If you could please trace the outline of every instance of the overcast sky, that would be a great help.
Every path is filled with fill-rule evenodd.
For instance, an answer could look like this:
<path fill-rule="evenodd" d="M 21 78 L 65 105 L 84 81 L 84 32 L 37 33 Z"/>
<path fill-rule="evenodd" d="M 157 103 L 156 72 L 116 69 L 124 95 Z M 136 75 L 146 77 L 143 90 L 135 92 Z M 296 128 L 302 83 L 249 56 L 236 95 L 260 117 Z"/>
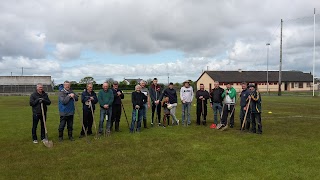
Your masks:
<path fill-rule="evenodd" d="M 141 78 L 146 79 L 158 77 L 161 82 L 166 83 L 168 73 L 172 82 L 180 82 L 187 79 L 196 80 L 201 74 L 203 70 L 267 70 L 267 50 L 266 43 L 270 43 L 269 55 L 269 70 L 279 70 L 280 19 L 284 19 L 283 44 L 283 70 L 300 70 L 306 72 L 312 71 L 313 35 L 313 8 L 317 8 L 316 25 L 316 76 L 320 76 L 320 1 L 310 0 L 270 0 L 266 1 L 248 0 L 133 0 L 67 0 L 27 0 L 0 1 L 0 75 L 21 75 L 23 66 L 25 75 L 51 75 L 57 84 L 67 80 L 73 80 L 77 81 L 86 76 L 93 76 L 97 82 L 102 82 L 107 78 L 112 78 L 120 81 L 124 78 Z"/>

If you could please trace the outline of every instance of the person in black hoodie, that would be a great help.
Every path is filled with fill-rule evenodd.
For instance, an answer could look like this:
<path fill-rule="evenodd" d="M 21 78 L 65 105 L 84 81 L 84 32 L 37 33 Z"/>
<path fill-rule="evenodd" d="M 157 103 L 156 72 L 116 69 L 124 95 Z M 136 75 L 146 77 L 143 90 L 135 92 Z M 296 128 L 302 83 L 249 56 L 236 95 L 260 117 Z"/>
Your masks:
<path fill-rule="evenodd" d="M 211 90 L 210 95 L 210 105 L 214 112 L 214 122 L 211 126 L 211 128 L 215 129 L 218 123 L 218 119 L 217 115 L 219 111 L 220 119 L 221 122 L 222 103 L 223 101 L 222 95 L 224 91 L 224 89 L 219 86 L 219 82 L 217 81 L 215 81 L 214 84 L 214 89 Z"/>
<path fill-rule="evenodd" d="M 43 90 L 43 85 L 39 83 L 36 87 L 36 92 L 32 93 L 30 97 L 30 103 L 29 101 L 30 106 L 32 106 L 33 117 L 32 134 L 33 143 L 38 143 L 37 136 L 36 132 L 39 120 L 40 120 L 41 126 L 41 139 L 42 141 L 45 140 L 45 130 L 44 128 L 43 117 L 46 121 L 47 113 L 47 106 L 51 104 L 51 102 L 47 94 Z M 43 104 L 44 116 L 45 116 L 44 118 L 42 114 L 41 103 Z"/>
<path fill-rule="evenodd" d="M 158 126 L 162 125 L 161 124 L 160 122 L 161 116 L 161 108 L 162 94 L 161 87 L 162 86 L 158 85 L 158 81 L 157 78 L 154 78 L 152 83 L 149 89 L 150 97 L 152 104 L 152 117 L 151 126 L 153 126 L 154 119 L 154 115 L 155 111 L 157 112 L 158 120 Z"/>
<path fill-rule="evenodd" d="M 88 83 L 84 92 L 82 92 L 81 99 L 81 101 L 83 105 L 83 124 L 86 131 L 87 129 L 87 135 L 91 135 L 92 133 L 93 115 L 92 117 L 91 105 L 94 112 L 95 108 L 95 104 L 99 101 L 98 100 L 96 93 L 93 90 L 93 85 L 92 83 Z M 83 129 L 84 128 L 82 128 L 79 139 L 80 138 L 84 137 L 85 133 Z"/>
<path fill-rule="evenodd" d="M 179 125 L 179 120 L 177 119 L 175 114 L 177 105 L 177 95 L 176 91 L 173 87 L 173 83 L 171 82 L 170 81 L 168 88 L 164 90 L 163 95 L 163 97 L 168 97 L 169 99 L 169 104 L 171 104 L 170 115 L 171 115 L 173 119 L 172 124 L 177 123 L 175 124 Z"/>
<path fill-rule="evenodd" d="M 140 132 L 141 125 L 141 121 L 143 116 L 143 110 L 145 102 L 147 102 L 147 98 L 141 91 L 141 87 L 140 85 L 136 85 L 135 87 L 135 91 L 133 92 L 132 93 L 132 103 L 133 107 L 132 116 L 132 120 L 130 129 L 130 133 L 133 133 L 135 129 L 135 123 L 137 120 L 137 124 L 136 131 L 139 132 Z"/>
<path fill-rule="evenodd" d="M 196 93 L 197 105 L 197 125 L 200 125 L 200 119 L 202 112 L 203 114 L 203 125 L 206 125 L 207 108 L 207 99 L 211 98 L 210 97 L 208 91 L 204 90 L 204 84 L 200 84 L 200 91 L 199 89 Z"/>
<path fill-rule="evenodd" d="M 113 124 L 115 121 L 115 131 L 117 132 L 121 131 L 119 129 L 119 125 L 121 116 L 122 106 L 121 108 L 122 104 L 121 99 L 124 99 L 124 95 L 122 91 L 118 88 L 118 82 L 116 81 L 114 81 L 112 90 L 114 95 L 114 100 L 112 106 L 112 112 L 111 125 L 110 129 L 112 130 Z"/>

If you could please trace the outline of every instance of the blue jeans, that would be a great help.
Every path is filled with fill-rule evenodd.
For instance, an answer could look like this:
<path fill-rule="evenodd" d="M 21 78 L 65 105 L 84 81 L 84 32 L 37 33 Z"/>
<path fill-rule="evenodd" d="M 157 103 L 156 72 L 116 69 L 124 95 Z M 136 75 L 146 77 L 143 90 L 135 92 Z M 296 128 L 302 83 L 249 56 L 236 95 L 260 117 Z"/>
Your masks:
<path fill-rule="evenodd" d="M 221 117 L 222 107 L 220 103 L 214 103 L 213 101 L 212 106 L 212 107 L 214 114 L 214 124 L 218 124 L 218 118 L 217 115 L 219 111 L 220 119 L 220 123 L 221 121 Z"/>
<path fill-rule="evenodd" d="M 111 123 L 112 111 L 112 107 L 110 107 L 107 109 L 101 108 L 100 111 L 100 116 L 99 129 L 99 133 L 102 133 L 103 131 L 104 120 L 107 114 L 108 118 L 106 121 L 106 130 L 109 131 L 110 131 Z"/>
<path fill-rule="evenodd" d="M 191 106 L 191 102 L 185 102 L 187 103 L 182 103 L 182 123 L 183 125 L 186 118 L 187 115 L 187 121 L 188 125 L 191 124 L 190 116 Z"/>
<path fill-rule="evenodd" d="M 141 121 L 143 117 L 143 109 L 145 108 L 142 108 L 138 110 L 137 109 L 133 109 L 132 114 L 132 120 L 130 130 L 131 132 L 134 131 L 135 127 L 135 123 L 137 120 L 137 131 L 140 131 L 141 125 Z M 137 117 L 135 116 L 139 116 L 138 117 L 138 119 L 136 119 Z M 138 115 L 137 114 L 138 112 Z"/>

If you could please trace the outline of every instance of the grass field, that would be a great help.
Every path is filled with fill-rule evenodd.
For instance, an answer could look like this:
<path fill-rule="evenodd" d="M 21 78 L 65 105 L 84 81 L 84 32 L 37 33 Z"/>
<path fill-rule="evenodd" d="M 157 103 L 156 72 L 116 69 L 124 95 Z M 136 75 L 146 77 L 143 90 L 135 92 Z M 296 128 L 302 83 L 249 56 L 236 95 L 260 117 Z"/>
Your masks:
<path fill-rule="evenodd" d="M 121 127 L 122 132 L 113 134 L 109 137 L 96 140 L 90 136 L 91 143 L 87 144 L 85 139 L 78 139 L 81 128 L 79 118 L 76 114 L 74 125 L 74 135 L 77 141 L 71 142 L 67 140 L 61 143 L 57 141 L 59 120 L 56 96 L 49 96 L 53 104 L 49 107 L 47 124 L 50 138 L 54 143 L 54 147 L 50 150 L 42 144 L 33 144 L 31 140 L 31 127 L 32 123 L 31 108 L 28 103 L 29 97 L 25 96 L 7 97 L 0 96 L 1 127 L 0 136 L 0 179 L 150 179 L 320 179 L 319 171 L 320 163 L 320 130 L 320 119 L 319 98 L 303 97 L 279 97 L 275 96 L 263 97 L 263 111 L 262 118 L 264 131 L 262 135 L 246 133 L 240 133 L 238 110 L 235 117 L 236 127 L 223 132 L 202 126 L 195 126 L 195 107 L 192 108 L 192 125 L 188 127 L 179 126 L 168 128 L 151 128 L 135 134 L 129 134 L 124 116 L 122 115 Z M 125 104 L 127 114 L 131 118 L 131 107 L 129 95 L 126 95 Z M 181 106 L 178 106 L 177 115 L 181 120 Z M 213 117 L 211 109 L 208 118 L 211 124 Z M 38 138 L 40 135 L 40 128 L 38 128 Z M 98 118 L 98 110 L 94 115 Z M 272 114 L 266 113 L 272 110 Z M 82 107 L 79 102 L 78 108 Z"/>

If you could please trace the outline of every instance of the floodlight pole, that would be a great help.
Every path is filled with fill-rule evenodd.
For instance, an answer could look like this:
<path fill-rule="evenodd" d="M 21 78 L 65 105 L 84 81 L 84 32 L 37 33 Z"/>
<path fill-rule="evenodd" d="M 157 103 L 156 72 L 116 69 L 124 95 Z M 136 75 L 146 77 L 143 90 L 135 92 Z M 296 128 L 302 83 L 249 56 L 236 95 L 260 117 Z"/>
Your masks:
<path fill-rule="evenodd" d="M 282 72 L 281 73 L 282 69 L 282 33 L 283 25 L 283 21 L 281 18 L 281 26 L 280 41 L 280 58 L 279 71 L 279 75 L 278 90 L 278 96 L 281 96 L 281 82 L 282 84 L 281 80 L 281 76 Z"/>
<path fill-rule="evenodd" d="M 315 11 L 317 10 L 314 8 L 314 42 L 313 55 L 313 96 L 315 96 L 315 25 L 316 19 L 315 18 L 316 18 L 315 14 L 316 15 Z"/>
<path fill-rule="evenodd" d="M 268 71 L 268 67 L 269 55 L 269 49 L 270 43 L 266 43 L 267 49 L 267 92 L 269 95 L 269 78 L 268 73 L 269 75 Z"/>

